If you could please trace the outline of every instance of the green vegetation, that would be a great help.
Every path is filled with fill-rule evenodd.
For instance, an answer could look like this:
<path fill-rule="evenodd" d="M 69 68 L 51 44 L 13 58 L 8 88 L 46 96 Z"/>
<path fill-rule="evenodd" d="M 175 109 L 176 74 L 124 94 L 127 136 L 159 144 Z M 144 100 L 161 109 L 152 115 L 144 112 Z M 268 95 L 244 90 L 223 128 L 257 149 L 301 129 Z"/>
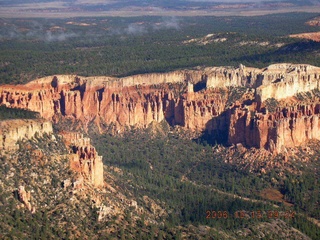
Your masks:
<path fill-rule="evenodd" d="M 299 33 L 309 31 L 319 31 L 320 27 L 310 27 L 304 23 L 316 16 L 315 14 L 297 13 L 251 17 L 190 17 L 172 18 L 150 17 L 120 18 L 84 18 L 62 19 L 9 19 L 1 20 L 2 26 L 0 30 L 0 83 L 18 83 L 29 81 L 39 77 L 57 74 L 75 74 L 87 76 L 98 75 L 105 75 L 122 76 L 140 73 L 153 72 L 161 72 L 198 66 L 237 66 L 241 63 L 248 66 L 263 67 L 273 63 L 280 62 L 307 63 L 320 66 L 318 55 L 320 47 L 320 43 L 288 38 L 289 34 Z M 215 34 L 207 44 L 201 44 L 197 41 L 188 43 L 189 40 L 203 38 L 209 34 Z"/>
<path fill-rule="evenodd" d="M 27 110 L 11 108 L 7 108 L 6 106 L 0 106 L 0 120 L 17 119 L 35 119 L 40 117 L 40 114 L 37 112 L 35 112 Z"/>
<path fill-rule="evenodd" d="M 316 99 L 319 99 L 320 97 L 320 91 L 319 89 L 315 89 L 313 90 L 308 92 L 304 92 L 296 94 L 295 97 L 300 101 L 308 101 Z"/>
<path fill-rule="evenodd" d="M 185 133 L 173 130 L 163 124 L 162 128 L 150 128 L 146 130 L 131 130 L 122 136 L 96 135 L 91 131 L 94 143 L 99 153 L 103 155 L 105 166 L 105 181 L 117 189 L 115 193 L 91 190 L 91 195 L 102 194 L 102 202 L 105 198 L 107 206 L 121 203 L 124 196 L 137 200 L 137 205 L 148 210 L 139 216 L 137 209 L 124 204 L 124 218 L 112 218 L 106 221 L 97 222 L 98 210 L 93 204 L 95 200 L 81 191 L 75 191 L 72 186 L 65 186 L 64 181 L 68 179 L 73 182 L 76 177 L 69 167 L 68 160 L 62 156 L 68 152 L 58 134 L 53 142 L 51 134 L 25 141 L 20 141 L 20 150 L 12 154 L 0 157 L 0 216 L 2 220 L 0 226 L 0 238 L 65 239 L 83 238 L 94 239 L 121 238 L 158 239 L 174 239 L 185 233 L 192 238 L 211 237 L 221 239 L 229 239 L 233 237 L 240 239 L 254 238 L 260 233 L 272 239 L 280 237 L 275 229 L 280 228 L 284 240 L 297 232 L 290 233 L 290 228 L 294 227 L 314 239 L 319 239 L 319 229 L 310 221 L 306 219 L 306 215 L 319 219 L 318 203 L 319 199 L 317 176 L 310 169 L 318 166 L 300 164 L 301 174 L 297 179 L 293 174 L 286 173 L 286 181 L 278 174 L 277 170 L 260 176 L 223 162 L 228 153 L 226 148 L 206 146 L 181 137 Z M 267 188 L 281 189 L 286 199 L 293 203 L 295 207 L 289 207 L 277 202 L 261 199 L 258 193 Z M 31 191 L 31 204 L 36 207 L 36 213 L 32 214 L 21 206 L 16 190 L 20 186 L 25 186 L 27 191 Z M 157 219 L 156 222 L 146 224 L 144 219 Z M 145 202 L 145 196 L 154 201 L 153 205 Z M 162 210 L 169 215 L 160 216 Z M 318 150 L 312 157 L 320 156 Z M 247 232 L 251 233 L 247 236 L 242 234 Z M 114 229 L 110 234 L 107 229 Z M 292 217 L 293 212 L 297 213 Z"/>
<path fill-rule="evenodd" d="M 280 103 L 274 98 L 269 98 L 265 101 L 266 109 L 270 112 L 275 112 L 277 108 L 278 106 L 279 108 Z"/>
<path fill-rule="evenodd" d="M 133 131 L 126 133 L 121 137 L 114 137 L 107 135 L 93 135 L 94 143 L 99 153 L 104 156 L 104 163 L 110 166 L 117 166 L 123 170 L 119 184 L 128 183 L 138 199 L 145 194 L 164 203 L 171 212 L 168 221 L 169 226 L 188 224 L 203 224 L 233 232 L 243 228 L 248 225 L 254 225 L 263 220 L 253 218 L 240 219 L 235 217 L 237 211 L 244 211 L 248 214 L 252 211 L 261 210 L 264 221 L 268 221 L 267 212 L 273 210 L 281 212 L 292 211 L 303 212 L 318 219 L 320 216 L 316 206 L 320 196 L 316 190 L 320 186 L 315 180 L 315 176 L 306 169 L 301 180 L 291 181 L 296 177 L 287 171 L 287 179 L 283 184 L 283 179 L 273 171 L 266 175 L 258 176 L 224 162 L 227 152 L 215 151 L 208 145 L 201 145 L 191 140 L 183 139 L 176 134 L 168 132 L 168 136 L 155 133 L 150 129 L 145 131 Z M 281 208 L 275 208 L 270 203 L 262 202 L 259 193 L 266 188 L 282 189 L 286 199 L 295 204 L 295 208 L 289 208 L 276 202 Z M 294 224 L 300 230 L 313 237 L 318 237 L 320 233 L 311 222 L 305 220 L 308 227 L 301 227 L 298 222 L 306 218 L 302 215 L 297 219 L 281 219 L 288 220 L 289 225 Z M 225 219 L 206 219 L 206 210 L 217 211 L 226 211 L 230 216 Z M 247 197 L 252 200 L 244 200 L 232 195 Z M 251 201 L 258 198 L 257 202 Z M 293 183 L 295 186 L 289 185 Z"/>
<path fill-rule="evenodd" d="M 226 103 L 226 106 L 228 106 L 234 103 L 239 100 L 241 100 L 242 96 L 246 93 L 247 90 L 248 92 L 248 88 L 242 87 L 228 87 L 228 93 L 229 91 L 228 99 Z"/>
<path fill-rule="evenodd" d="M 232 236 L 238 239 L 256 238 L 259 224 L 267 223 L 274 224 L 273 219 L 267 217 L 268 211 L 296 212 L 295 217 L 281 219 L 285 228 L 295 227 L 313 239 L 320 239 L 320 230 L 307 217 L 320 219 L 319 170 L 320 147 L 313 146 L 314 152 L 308 155 L 309 162 L 293 161 L 298 172 L 280 171 L 277 167 L 264 174 L 251 173 L 248 169 L 227 163 L 227 158 L 234 158 L 234 163 L 246 159 L 235 149 L 232 155 L 227 148 L 217 145 L 209 134 L 198 140 L 183 139 L 184 132 L 180 132 L 162 124 L 164 128 L 141 130 L 130 129 L 121 136 L 102 135 L 90 132 L 93 142 L 112 176 L 105 178 L 106 182 L 114 181 L 117 193 L 137 201 L 138 206 L 149 211 L 139 216 L 134 207 L 123 208 L 124 219 L 111 219 L 102 223 L 97 221 L 98 212 L 89 196 L 73 193 L 73 187 L 63 187 L 64 180 L 74 180 L 75 176 L 69 168 L 67 159 L 56 157 L 67 152 L 60 137 L 56 135 L 56 142 L 48 135 L 19 143 L 21 149 L 15 153 L 0 157 L 0 238 L 21 239 L 25 238 L 38 239 L 105 239 L 110 238 L 175 239 L 187 232 L 193 238 L 205 237 L 198 232 L 203 225 L 211 227 L 207 237 L 227 239 Z M 34 19 L 0 19 L 0 84 L 26 82 L 38 77 L 56 74 L 103 75 L 124 76 L 139 73 L 167 71 L 198 66 L 217 66 L 224 65 L 237 66 L 241 63 L 248 66 L 261 67 L 278 62 L 308 63 L 319 66 L 320 43 L 288 38 L 289 34 L 313 31 L 319 31 L 320 27 L 310 27 L 303 24 L 317 14 L 295 13 L 253 17 L 219 17 L 165 18 L 155 17 L 113 18 Z M 35 215 L 21 207 L 15 190 L 21 185 L 26 186 L 32 193 L 32 204 L 38 207 Z M 0 120 L 23 118 L 37 118 L 39 113 L 0 106 Z M 280 191 L 290 206 L 274 201 L 262 199 L 260 192 L 266 189 L 275 189 Z M 231 88 L 227 105 L 240 98 L 246 90 L 245 88 Z M 146 195 L 169 215 L 157 218 L 157 212 L 143 200 Z M 54 126 L 55 131 L 66 129 L 78 129 L 70 119 Z M 266 108 L 272 112 L 279 104 L 275 99 L 267 99 Z M 119 203 L 116 193 L 106 192 L 102 198 Z M 298 95 L 298 99 L 309 99 L 320 96 L 318 91 L 311 94 Z M 269 230 L 263 233 L 266 238 L 274 239 L 278 237 L 276 232 Z M 186 90 L 182 83 L 174 94 L 179 95 Z M 262 213 L 262 219 L 248 217 L 253 213 Z M 145 225 L 146 218 L 158 219 L 151 224 Z M 247 215 L 243 218 L 236 217 L 237 210 Z M 251 231 L 251 236 L 243 236 L 239 232 Z M 209 34 L 213 34 L 204 45 L 202 40 Z M 214 212 L 225 214 L 218 218 L 213 218 Z M 306 153 L 300 148 L 299 160 Z M 105 231 L 114 228 L 111 234 Z M 282 155 L 275 159 L 280 162 Z"/>

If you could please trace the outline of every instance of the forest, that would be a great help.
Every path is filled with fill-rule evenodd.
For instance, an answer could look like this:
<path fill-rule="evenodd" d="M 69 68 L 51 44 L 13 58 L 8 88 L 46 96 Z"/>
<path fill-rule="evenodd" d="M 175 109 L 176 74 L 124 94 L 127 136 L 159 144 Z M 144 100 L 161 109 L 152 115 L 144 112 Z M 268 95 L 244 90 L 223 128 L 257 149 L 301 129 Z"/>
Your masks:
<path fill-rule="evenodd" d="M 207 237 L 222 239 L 220 230 L 240 239 L 249 239 L 238 235 L 239 231 L 250 229 L 253 240 L 257 230 L 253 226 L 273 224 L 275 220 L 282 220 L 277 226 L 284 226 L 289 231 L 292 226 L 313 239 L 320 239 L 320 229 L 310 218 L 320 220 L 319 170 L 320 149 L 319 143 L 308 146 L 314 150 L 309 162 L 292 161 L 297 174 L 276 168 L 263 174 L 252 173 L 247 169 L 225 162 L 225 156 L 230 153 L 227 147 L 208 140 L 207 136 L 197 139 L 184 138 L 188 134 L 161 122 L 161 128 L 155 130 L 152 126 L 144 130 L 130 129 L 121 135 L 115 136 L 107 132 L 102 134 L 90 127 L 88 134 L 99 155 L 103 156 L 106 172 L 110 171 L 116 184 L 125 193 L 130 192 L 139 206 L 144 206 L 143 197 L 148 196 L 156 201 L 169 214 L 162 224 L 145 224 L 144 219 L 138 220 L 139 226 L 132 226 L 131 212 L 127 212 L 119 231 L 107 236 L 103 235 L 103 230 L 116 223 L 114 219 L 103 224 L 97 223 L 97 209 L 93 208 L 91 199 L 80 200 L 77 204 L 70 204 L 70 189 L 62 187 L 62 180 L 73 177 L 66 159 L 39 161 L 35 163 L 29 149 L 22 147 L 11 156 L 0 156 L 0 178 L 0 216 L 3 221 L 0 225 L 0 238 L 21 239 L 30 233 L 32 239 L 74 239 L 81 234 L 89 239 L 99 238 L 104 239 L 127 238 L 153 239 L 156 233 L 158 239 L 180 239 L 182 231 L 194 227 L 209 226 L 216 230 Z M 320 27 L 310 26 L 304 24 L 318 15 L 310 13 L 288 13 L 251 17 L 130 17 L 126 18 L 112 17 L 94 17 L 62 19 L 0 19 L 0 84 L 14 84 L 25 83 L 39 77 L 58 74 L 75 74 L 85 76 L 105 75 L 120 76 L 152 72 L 165 72 L 178 69 L 212 66 L 237 66 L 241 64 L 260 68 L 276 63 L 284 62 L 312 64 L 320 67 L 320 42 L 291 38 L 290 34 L 320 31 Z M 40 149 L 47 154 L 68 153 L 58 135 L 58 130 L 70 130 L 73 126 L 67 122 L 60 122 L 66 125 L 60 129 L 57 123 L 54 127 L 57 141 L 52 142 L 52 135 L 24 142 L 31 149 Z M 12 204 L 18 197 L 7 189 L 17 188 L 21 183 L 29 185 L 35 189 L 34 198 L 39 201 L 39 206 L 47 206 L 32 214 Z M 0 106 L 0 120 L 39 117 L 38 113 Z M 282 201 L 266 199 L 262 193 L 267 191 L 275 191 L 283 197 Z M 270 111 L 274 111 L 279 102 L 270 98 L 266 105 Z M 278 234 L 267 230 L 263 239 L 277 239 Z M 244 157 L 237 151 L 232 157 L 236 160 Z M 31 174 L 38 174 L 39 181 L 29 178 Z M 298 148 L 299 156 L 304 156 L 304 149 Z M 82 213 L 86 214 L 85 222 L 78 217 Z M 55 206 L 66 205 L 63 211 Z M 282 161 L 280 155 L 273 160 Z"/>
<path fill-rule="evenodd" d="M 0 121 L 4 120 L 15 119 L 31 119 L 40 118 L 40 114 L 37 112 L 30 111 L 28 110 L 11 108 L 7 108 L 7 107 L 2 105 L 1 107 L 0 105 Z"/>
<path fill-rule="evenodd" d="M 246 170 L 239 170 L 238 166 L 223 162 L 227 153 L 227 147 L 223 152 L 215 150 L 211 145 L 181 138 L 174 130 L 167 129 L 167 134 L 156 132 L 151 127 L 145 130 L 133 130 L 126 133 L 122 136 L 112 136 L 108 134 L 98 135 L 92 133 L 91 137 L 98 152 L 104 156 L 104 164 L 121 168 L 124 172 L 119 183 L 123 185 L 130 183 L 131 189 L 136 195 L 137 199 L 145 194 L 165 203 L 171 211 L 168 222 L 169 226 L 188 224 L 204 224 L 220 228 L 227 231 L 231 231 L 263 221 L 269 221 L 276 218 L 284 220 L 291 226 L 296 227 L 313 239 L 317 239 L 320 235 L 319 229 L 309 221 L 305 220 L 307 215 L 319 219 L 320 215 L 318 204 L 320 197 L 319 192 L 320 186 L 316 176 L 309 170 L 319 166 L 319 162 L 315 161 L 311 167 L 307 164 L 299 166 L 302 173 L 299 177 L 289 172 L 285 173 L 287 177 L 282 177 L 277 173 L 277 169 L 273 170 L 262 176 L 250 173 Z M 292 206 L 275 201 L 265 201 L 260 194 L 264 189 L 279 189 L 287 201 L 293 204 Z M 241 219 L 238 215 L 241 211 L 246 217 Z M 320 151 L 317 151 L 315 158 L 320 158 Z M 248 197 L 248 201 L 234 196 Z M 257 218 L 257 212 L 261 214 L 261 218 Z M 270 215 L 270 211 L 279 215 Z"/>
<path fill-rule="evenodd" d="M 0 19 L 0 83 L 23 83 L 39 77 L 57 74 L 76 74 L 85 76 L 102 75 L 123 76 L 151 72 L 164 72 L 179 69 L 200 66 L 238 66 L 242 64 L 255 67 L 265 67 L 271 64 L 280 62 L 305 63 L 320 66 L 319 57 L 320 42 L 289 38 L 289 34 L 319 31 L 320 27 L 312 27 L 304 23 L 317 16 L 316 14 L 304 13 L 289 13 L 252 17 L 140 17 L 120 18 L 116 17 L 100 18 L 41 19 Z"/>
<path fill-rule="evenodd" d="M 119 225 L 116 218 L 103 222 L 97 221 L 98 214 L 89 196 L 80 192 L 71 194 L 72 187 L 62 187 L 63 181 L 76 175 L 70 170 L 67 158 L 55 159 L 54 155 L 68 152 L 57 133 L 54 137 L 60 141 L 52 142 L 52 135 L 44 135 L 24 142 L 18 151 L 9 156 L 0 156 L 0 175 L 1 179 L 0 190 L 0 215 L 2 220 L 0 226 L 0 239 L 73 239 L 79 237 L 94 239 L 183 239 L 181 234 L 186 232 L 195 238 L 222 239 L 230 239 L 230 235 L 237 239 L 256 239 L 257 234 L 263 234 L 263 239 L 287 239 L 289 231 L 291 237 L 296 236 L 296 232 L 292 232 L 292 226 L 313 239 L 320 239 L 320 229 L 309 219 L 309 215 L 319 220 L 319 184 L 311 173 L 309 168 L 319 168 L 319 162 L 317 165 L 303 164 L 299 166 L 302 172 L 299 178 L 286 171 L 286 180 L 282 182 L 276 170 L 259 176 L 226 163 L 222 160 L 227 153 L 227 149 L 218 151 L 217 147 L 180 137 L 182 133 L 163 124 L 161 131 L 150 128 L 142 131 L 133 129 L 122 136 L 113 136 L 107 133 L 101 135 L 90 131 L 94 146 L 103 157 L 106 172 L 105 181 L 110 184 L 114 180 L 118 190 L 124 195 L 128 194 L 137 201 L 138 206 L 144 206 L 144 197 L 148 196 L 169 214 L 159 219 L 158 223 L 145 224 L 144 219 L 156 214 L 151 211 L 134 222 L 134 208 L 128 207 Z M 27 186 L 27 190 L 32 192 L 32 204 L 36 204 L 38 210 L 33 214 L 20 206 L 15 189 L 22 184 Z M 294 206 L 264 199 L 259 193 L 267 188 L 279 189 Z M 35 159 L 31 152 L 36 149 L 41 149 L 49 159 L 45 162 L 42 158 Z M 212 229 L 204 236 L 195 229 L 202 229 L 205 225 Z M 115 193 L 104 193 L 103 196 L 109 200 L 114 197 Z M 117 230 L 108 235 L 104 231 L 116 226 Z M 280 231 L 271 231 L 267 226 L 276 226 Z M 316 150 L 315 157 L 319 158 L 320 150 Z M 244 232 L 251 232 L 246 237 L 240 234 Z M 79 199 L 75 202 L 70 200 L 75 198 Z"/>

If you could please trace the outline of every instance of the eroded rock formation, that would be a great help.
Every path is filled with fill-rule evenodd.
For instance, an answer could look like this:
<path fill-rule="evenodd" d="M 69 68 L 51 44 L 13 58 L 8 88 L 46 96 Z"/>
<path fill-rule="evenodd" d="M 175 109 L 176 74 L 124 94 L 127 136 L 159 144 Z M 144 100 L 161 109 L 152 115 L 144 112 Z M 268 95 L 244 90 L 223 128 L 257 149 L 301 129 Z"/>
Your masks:
<path fill-rule="evenodd" d="M 269 98 L 282 99 L 294 96 L 297 93 L 310 91 L 314 89 L 318 89 L 320 80 L 320 68 L 308 65 L 302 65 L 280 64 L 276 64 L 270 66 L 262 71 L 262 83 L 256 90 L 257 101 L 262 102 Z"/>
<path fill-rule="evenodd" d="M 91 144 L 89 138 L 84 138 L 82 134 L 69 132 L 62 134 L 65 140 L 66 145 L 72 147 L 71 152 L 68 156 L 70 160 L 70 165 L 71 169 L 79 173 L 79 179 L 73 184 L 80 186 L 87 182 L 91 184 L 95 187 L 99 187 L 103 186 L 103 168 L 102 157 L 98 155 L 95 149 Z M 0 121 L 0 147 L 1 153 L 13 151 L 19 149 L 18 140 L 31 139 L 36 136 L 41 137 L 45 134 L 53 134 L 52 122 L 40 119 L 36 119 L 34 120 L 14 120 Z M 22 187 L 19 191 L 21 201 L 23 202 L 30 211 L 31 207 L 28 202 L 23 200 L 28 196 Z M 40 151 L 34 151 L 31 153 L 38 157 L 44 154 Z"/>
<path fill-rule="evenodd" d="M 272 65 L 263 69 L 251 68 L 241 65 L 237 68 L 227 67 L 215 67 L 192 70 L 183 70 L 166 73 L 136 75 L 123 78 L 103 77 L 82 77 L 73 75 L 67 76 L 52 76 L 33 81 L 25 85 L 13 86 L 5 85 L 0 87 L 0 104 L 4 104 L 9 107 L 24 108 L 39 112 L 42 117 L 56 122 L 60 119 L 71 119 L 81 121 L 86 128 L 90 122 L 95 122 L 97 126 L 113 124 L 118 132 L 129 126 L 143 128 L 154 122 L 166 121 L 172 125 L 178 125 L 197 132 L 207 131 L 214 135 L 223 135 L 229 144 L 241 143 L 248 147 L 260 147 L 279 152 L 283 146 L 293 146 L 298 145 L 309 139 L 320 139 L 317 133 L 318 109 L 315 105 L 279 109 L 273 114 L 266 113 L 261 107 L 266 100 L 272 98 L 280 100 L 291 97 L 298 93 L 319 89 L 320 73 L 320 68 L 308 65 L 296 65 L 284 63 Z M 231 94 L 230 87 L 239 87 L 251 89 L 254 95 L 252 100 L 235 104 L 231 107 L 226 106 Z M 75 150 L 82 153 L 86 156 L 92 150 Z M 312 114 L 302 109 L 311 109 Z"/>
<path fill-rule="evenodd" d="M 30 139 L 36 135 L 37 133 L 40 138 L 44 133 L 49 134 L 53 131 L 52 127 L 52 123 L 50 121 L 40 120 L 9 120 L 5 121 L 0 121 L 0 150 L 17 150 L 19 147 L 17 142 L 25 138 Z"/>
<path fill-rule="evenodd" d="M 299 146 L 311 139 L 316 139 L 320 140 L 320 103 L 317 104 L 301 105 L 290 107 L 279 108 L 276 112 L 272 113 L 253 112 L 238 105 L 229 110 L 230 122 L 229 128 L 228 143 L 233 144 L 241 143 L 247 147 L 264 148 L 277 153 L 283 152 L 283 147 L 292 147 Z"/>
<path fill-rule="evenodd" d="M 84 183 L 87 182 L 91 184 L 95 187 L 101 187 L 104 185 L 103 176 L 103 167 L 102 156 L 99 156 L 95 149 L 90 142 L 90 138 L 85 138 L 82 134 L 74 132 L 63 132 L 62 135 L 65 141 L 66 145 L 70 146 L 71 149 L 69 154 L 70 166 L 71 169 L 79 174 L 77 180 L 73 183 L 75 188 L 82 188 Z"/>
<path fill-rule="evenodd" d="M 20 201 L 30 212 L 35 213 L 36 209 L 35 207 L 31 205 L 31 195 L 30 191 L 26 191 L 24 186 L 19 186 L 19 189 L 17 190 L 19 202 Z"/>

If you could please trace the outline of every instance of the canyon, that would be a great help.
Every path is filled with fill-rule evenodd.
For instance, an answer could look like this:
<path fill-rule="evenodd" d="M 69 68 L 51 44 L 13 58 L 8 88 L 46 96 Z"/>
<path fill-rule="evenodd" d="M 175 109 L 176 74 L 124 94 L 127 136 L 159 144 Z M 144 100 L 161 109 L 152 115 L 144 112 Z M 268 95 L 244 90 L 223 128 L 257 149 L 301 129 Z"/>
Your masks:
<path fill-rule="evenodd" d="M 311 139 L 320 139 L 319 127 L 320 100 L 314 99 L 310 102 L 299 102 L 295 95 L 318 90 L 320 79 L 320 68 L 311 65 L 283 63 L 271 65 L 262 69 L 248 67 L 241 65 L 237 68 L 231 67 L 210 67 L 181 70 L 165 73 L 157 73 L 143 74 L 119 78 L 103 76 L 97 77 L 85 77 L 73 75 L 59 75 L 46 77 L 35 80 L 24 85 L 0 85 L 0 104 L 12 108 L 19 108 L 39 112 L 43 119 L 56 123 L 68 119 L 82 124 L 87 132 L 90 124 L 94 124 L 102 132 L 105 126 L 112 126 L 114 133 L 120 133 L 131 127 L 144 128 L 153 122 L 160 122 L 165 121 L 172 126 L 178 126 L 199 133 L 207 132 L 216 141 L 231 145 L 240 143 L 246 147 L 264 148 L 274 153 L 279 153 L 286 147 L 298 146 Z M 274 111 L 270 111 L 265 105 L 269 98 L 283 103 L 276 107 Z M 82 148 L 75 150 L 74 154 L 96 156 L 94 149 L 91 155 L 86 151 L 91 151 L 90 147 Z M 100 179 L 94 184 L 101 185 Z M 1 144 L 5 144 L 4 137 Z"/>
<path fill-rule="evenodd" d="M 198 189 L 203 187 L 207 198 L 208 190 L 192 172 L 217 169 L 219 174 L 230 170 L 225 166 L 237 165 L 235 176 L 237 171 L 246 171 L 264 177 L 274 170 L 280 177 L 290 172 L 301 176 L 301 164 L 308 164 L 313 172 L 315 162 L 318 158 L 312 155 L 320 144 L 320 134 L 320 93 L 319 88 L 320 68 L 308 65 L 278 64 L 261 69 L 242 66 L 236 67 L 216 67 L 129 76 L 124 78 L 104 77 L 85 77 L 73 75 L 58 75 L 37 79 L 24 85 L 0 85 L 0 103 L 4 112 L 0 117 L 8 120 L 0 121 L 0 159 L 3 165 L 1 171 L 0 190 L 6 189 L 10 201 L 16 204 L 18 211 L 25 212 L 36 219 L 44 213 L 43 222 L 49 215 L 52 220 L 51 229 L 56 229 L 56 223 L 61 223 L 61 232 L 70 232 L 70 236 L 94 239 L 96 233 L 92 226 L 103 226 L 99 233 L 109 236 L 120 229 L 132 227 L 128 234 L 134 236 L 141 227 L 149 231 L 149 226 L 163 226 L 171 214 L 166 202 L 149 192 L 143 179 L 136 176 L 146 174 L 159 174 L 158 179 L 170 178 L 157 170 L 163 168 L 165 172 L 173 166 L 185 173 L 176 179 L 180 187 L 185 182 Z M 222 195 L 221 201 L 230 198 L 253 203 L 260 201 L 234 194 L 209 185 L 215 196 Z M 203 138 L 213 143 L 223 143 L 206 147 L 188 138 Z M 259 231 L 270 232 L 268 223 L 259 222 Z M 40 114 L 22 114 L 16 109 L 27 109 Z M 276 222 L 274 228 L 286 229 L 291 226 Z M 156 165 L 163 159 L 173 165 Z M 15 113 L 23 119 L 10 120 Z M 151 190 L 158 194 L 157 186 L 152 184 Z M 123 138 L 99 133 L 119 134 Z M 237 234 L 244 234 L 247 230 L 243 227 Z M 188 237 L 190 224 L 183 234 Z M 9 211 L 11 205 L 7 204 L 4 213 Z M 126 166 L 130 166 L 135 172 L 129 172 Z M 32 119 L 25 119 L 20 116 L 32 116 Z M 14 112 L 5 118 L 5 112 Z M 129 131 L 146 128 L 146 131 Z M 160 151 L 161 157 L 153 158 Z M 192 149 L 183 152 L 192 145 Z M 283 200 L 281 195 L 281 202 L 290 203 Z M 307 144 L 304 148 L 296 148 Z M 141 189 L 142 195 L 137 194 Z M 168 156 L 177 158 L 172 160 Z M 301 158 L 300 151 L 304 154 Z"/>

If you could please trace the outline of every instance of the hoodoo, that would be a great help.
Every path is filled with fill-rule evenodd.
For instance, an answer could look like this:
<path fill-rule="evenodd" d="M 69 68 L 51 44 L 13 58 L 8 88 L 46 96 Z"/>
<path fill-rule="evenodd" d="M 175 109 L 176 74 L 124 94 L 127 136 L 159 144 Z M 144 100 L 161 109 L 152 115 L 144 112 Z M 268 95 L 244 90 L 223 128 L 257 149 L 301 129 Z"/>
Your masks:
<path fill-rule="evenodd" d="M 229 67 L 214 67 L 191 70 L 182 70 L 166 73 L 143 74 L 121 78 L 107 77 L 84 77 L 73 75 L 60 75 L 47 77 L 35 80 L 25 85 L 8 85 L 0 86 L 0 103 L 9 107 L 27 109 L 39 112 L 46 120 L 71 119 L 78 120 L 86 126 L 91 122 L 98 124 L 113 124 L 118 131 L 132 125 L 139 128 L 147 127 L 153 121 L 157 122 L 166 121 L 172 125 L 178 125 L 196 132 L 207 131 L 213 135 L 223 135 L 227 143 L 232 144 L 241 143 L 245 146 L 263 148 L 279 152 L 283 146 L 297 146 L 309 139 L 320 139 L 319 128 L 319 103 L 301 104 L 294 106 L 279 107 L 273 112 L 268 113 L 263 106 L 268 99 L 280 100 L 292 97 L 299 93 L 307 92 L 319 89 L 320 73 L 320 68 L 309 65 L 297 65 L 285 63 L 272 65 L 263 69 L 252 68 L 241 65 L 237 68 Z M 237 102 L 233 101 L 231 89 L 236 88 L 247 89 Z"/>

